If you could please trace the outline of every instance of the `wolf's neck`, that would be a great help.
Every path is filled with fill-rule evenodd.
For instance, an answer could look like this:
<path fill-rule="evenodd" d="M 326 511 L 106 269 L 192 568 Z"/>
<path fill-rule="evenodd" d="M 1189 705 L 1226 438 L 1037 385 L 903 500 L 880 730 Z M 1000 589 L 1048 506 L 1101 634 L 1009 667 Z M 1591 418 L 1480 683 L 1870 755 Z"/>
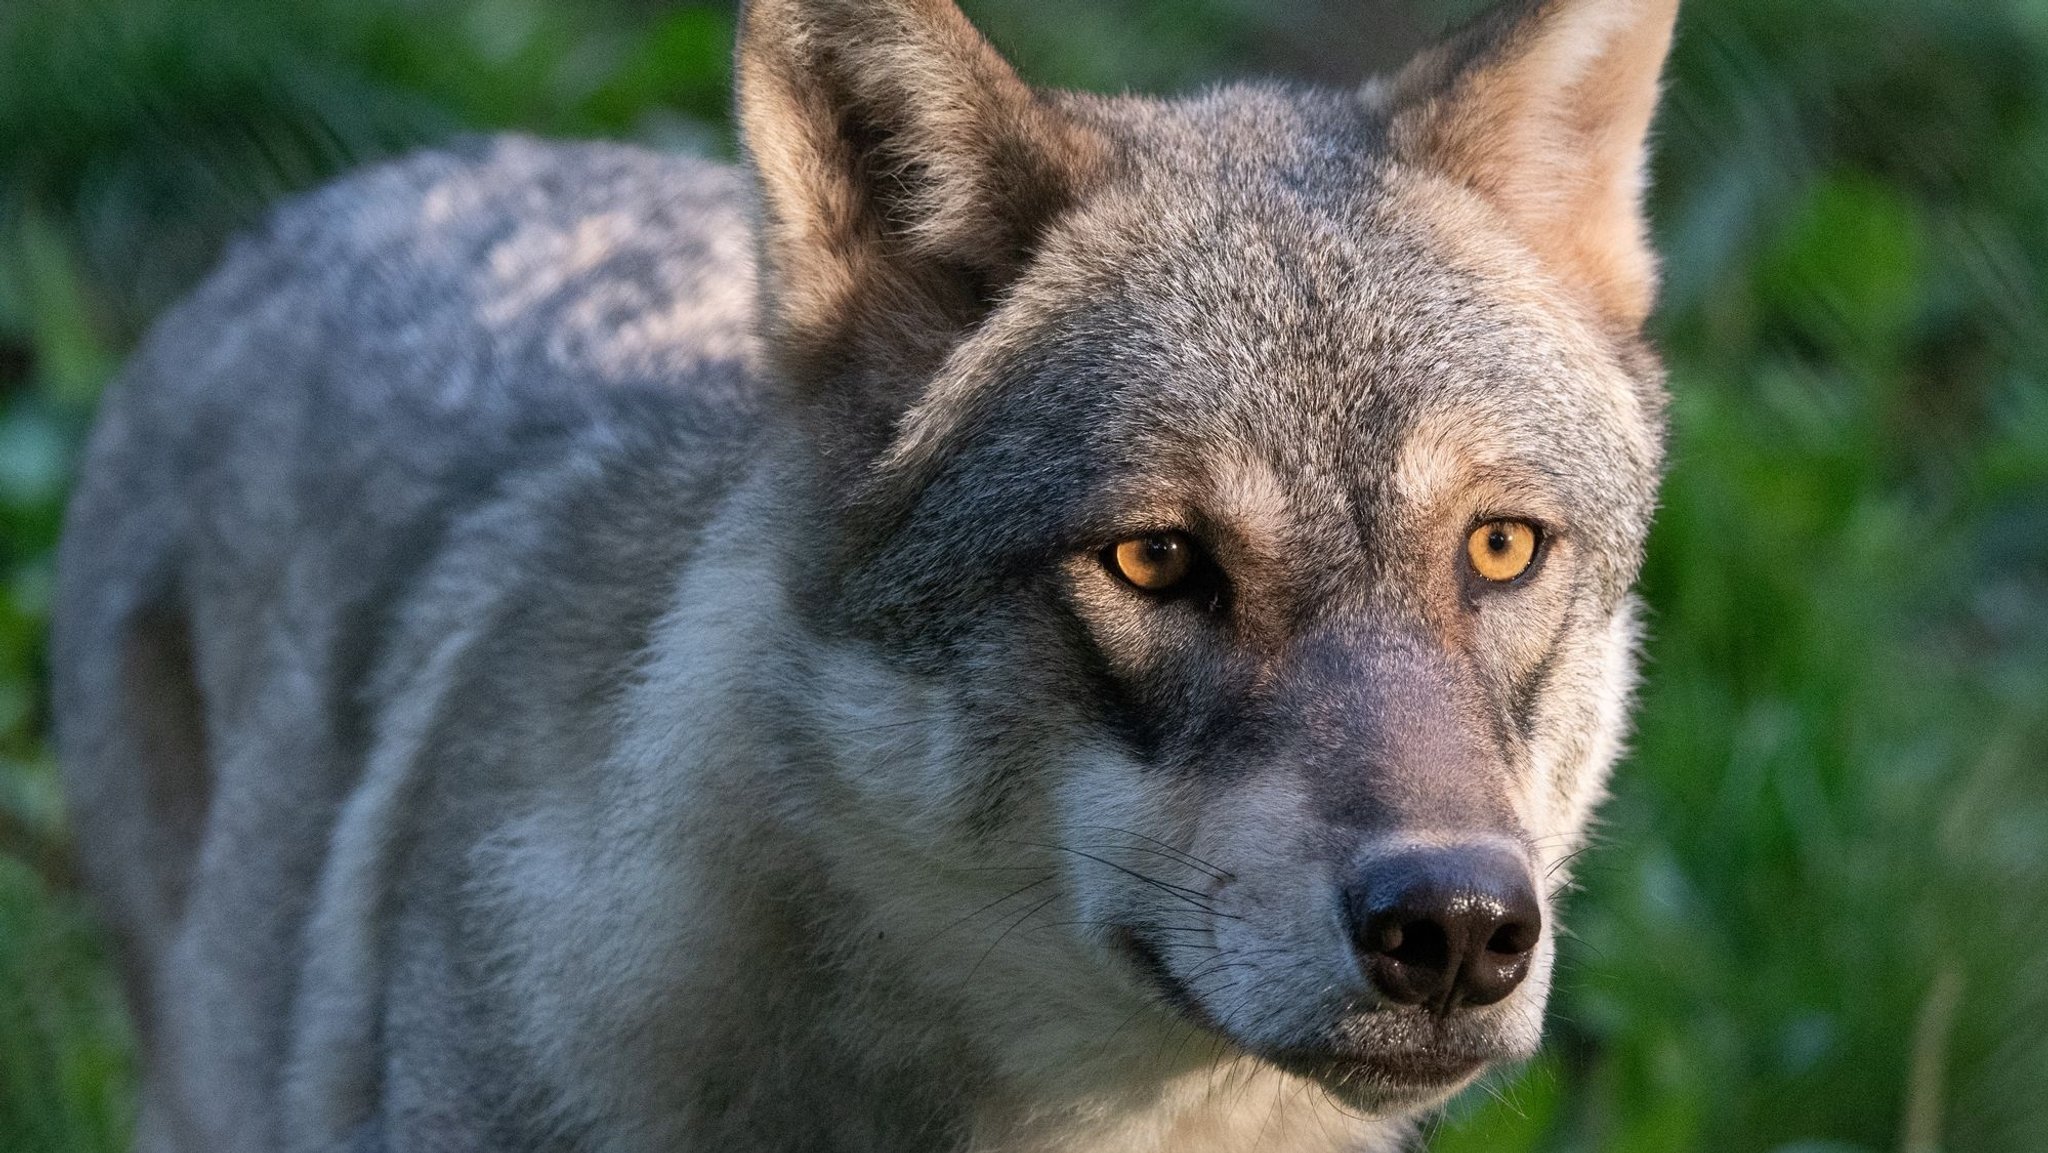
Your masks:
<path fill-rule="evenodd" d="M 961 950 L 880 908 L 889 898 L 915 897 L 915 889 L 878 896 L 846 885 L 846 871 L 811 830 L 775 825 L 729 847 L 734 855 L 719 874 L 741 880 L 726 930 L 749 965 L 725 967 L 726 980 L 706 992 L 705 1019 L 721 1021 L 715 1059 L 700 1064 L 747 1086 L 743 1099 L 713 1093 L 733 1111 L 704 1119 L 708 1148 L 845 1150 L 849 1153 L 1218 1153 L 1388 1153 L 1403 1146 L 1413 1126 L 1362 1120 L 1331 1101 L 1321 1088 L 1228 1048 L 1159 1008 L 1082 993 L 1075 958 L 1057 959 L 1067 988 L 1035 984 L 1026 971 L 1051 959 L 969 940 Z"/>
<path fill-rule="evenodd" d="M 830 892 L 816 875 L 791 877 L 773 867 L 748 871 L 755 884 L 732 929 L 752 967 L 734 970 L 703 1018 L 719 1022 L 717 1035 L 706 1039 L 721 1086 L 700 1087 L 698 1099 L 718 1101 L 721 1110 L 699 1115 L 692 1135 L 705 1148 L 845 1150 L 849 1153 L 1236 1153 L 1251 1149 L 1296 1153 L 1392 1153 L 1413 1134 L 1411 1124 L 1362 1120 L 1331 1101 L 1320 1088 L 1248 1056 L 1232 1056 L 1214 1039 L 1164 1017 L 1092 1030 L 1085 1046 L 1069 1047 L 1070 1029 L 1046 1029 L 1038 1019 L 1058 1008 L 1017 1002 L 1007 1016 L 984 1001 L 963 1002 L 938 994 L 875 935 L 857 900 L 828 903 L 781 899 L 777 894 Z M 816 863 L 793 844 L 774 854 L 781 867 L 807 871 Z M 864 938 L 876 947 L 863 956 L 855 952 Z"/>
<path fill-rule="evenodd" d="M 1018 884 L 935 849 L 942 834 L 905 815 L 918 805 L 916 761 L 943 768 L 951 742 L 938 700 L 837 640 L 805 632 L 781 576 L 789 562 L 751 528 L 743 487 L 679 589 L 626 713 L 643 719 L 621 744 L 612 778 L 640 784 L 603 808 L 608 859 L 591 866 L 643 877 L 640 907 L 616 911 L 617 933 L 592 931 L 566 964 L 578 970 L 629 943 L 621 962 L 565 984 L 612 994 L 578 1016 L 618 1026 L 586 1050 L 605 1068 L 688 1069 L 690 1080 L 597 1105 L 625 1125 L 655 1114 L 645 1131 L 689 1148 L 914 1153 L 1216 1153 L 1254 1148 L 1313 1153 L 1395 1148 L 1402 1131 L 1348 1117 L 1315 1087 L 1249 1058 L 1230 1058 L 1217 1041 L 1118 986 L 1070 933 L 998 933 L 966 917 Z M 645 969 L 646 987 L 617 988 L 626 965 Z M 571 1081 L 602 1094 L 603 1069 L 590 1069 Z M 618 1020 L 620 1004 L 649 1007 L 639 1020 Z M 653 846 L 663 855 L 660 869 L 637 856 Z"/>

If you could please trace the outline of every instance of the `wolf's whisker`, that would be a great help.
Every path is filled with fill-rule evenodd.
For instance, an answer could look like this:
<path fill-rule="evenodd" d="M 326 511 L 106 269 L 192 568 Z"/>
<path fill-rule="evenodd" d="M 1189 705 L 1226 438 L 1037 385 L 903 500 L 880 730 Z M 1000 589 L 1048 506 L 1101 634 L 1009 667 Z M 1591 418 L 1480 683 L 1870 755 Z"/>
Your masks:
<path fill-rule="evenodd" d="M 1027 909 L 1003 930 L 981 955 L 963 978 L 961 984 L 963 989 L 971 983 L 975 974 L 1002 943 L 1013 932 L 1032 916 L 1045 908 L 1058 898 L 1059 894 L 1055 893 Z"/>
<path fill-rule="evenodd" d="M 1549 867 L 1545 874 L 1546 880 L 1555 874 L 1568 863 L 1583 854 L 1595 848 L 1593 844 L 1588 844 L 1560 858 Z"/>
<path fill-rule="evenodd" d="M 1048 923 L 1044 927 L 1096 927 L 1141 929 L 1146 932 L 1207 933 L 1213 932 L 1208 926 L 1153 925 L 1133 926 L 1118 921 L 1103 919 L 1083 919 Z"/>
<path fill-rule="evenodd" d="M 1055 878 L 1047 875 L 977 908 L 952 922 L 920 943 L 918 947 L 922 948 L 930 945 L 954 930 L 987 912 L 1051 881 Z"/>
<path fill-rule="evenodd" d="M 1234 875 L 1214 864 L 1182 848 L 1138 831 L 1112 825 L 1091 825 L 1076 826 L 1079 828 L 1113 832 L 1143 840 L 1219 880 L 1233 880 Z"/>
<path fill-rule="evenodd" d="M 1012 843 L 1049 850 L 1066 852 L 1105 866 L 1186 902 L 1210 915 L 1233 920 L 1242 920 L 1239 916 L 1218 910 L 1208 903 L 1208 896 L 1200 891 L 1166 882 L 1087 851 L 1057 844 L 1026 841 L 1017 841 Z"/>
<path fill-rule="evenodd" d="M 1167 851 L 1139 845 L 1108 844 L 1096 846 L 1105 852 L 1112 851 L 1122 853 L 1139 853 L 1160 859 L 1181 867 L 1201 872 L 1217 881 L 1229 881 L 1235 878 L 1214 872 L 1174 855 Z"/>

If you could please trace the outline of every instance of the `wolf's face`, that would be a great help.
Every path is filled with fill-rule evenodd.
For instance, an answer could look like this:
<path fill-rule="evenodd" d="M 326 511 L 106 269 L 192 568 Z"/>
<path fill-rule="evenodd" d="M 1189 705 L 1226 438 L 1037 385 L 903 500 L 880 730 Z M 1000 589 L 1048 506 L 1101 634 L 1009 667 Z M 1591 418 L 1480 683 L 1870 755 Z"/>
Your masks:
<path fill-rule="evenodd" d="M 1337 96 L 1252 86 L 1173 104 L 1042 96 L 1017 83 L 946 4 L 756 3 L 742 51 L 742 109 L 762 183 L 770 332 L 822 454 L 821 503 L 844 529 L 808 603 L 864 671 L 847 716 L 885 716 L 893 732 L 838 756 L 866 852 L 897 855 L 944 924 L 1000 904 L 979 944 L 1036 954 L 986 977 L 1153 1005 L 1377 1111 L 1422 1105 L 1536 1043 L 1555 941 L 1552 902 L 1617 747 L 1631 678 L 1632 584 L 1654 499 L 1661 423 L 1659 370 L 1638 334 L 1652 286 L 1637 211 L 1641 142 L 1672 15 L 1658 0 L 1533 3 L 1466 32 L 1388 86 Z"/>

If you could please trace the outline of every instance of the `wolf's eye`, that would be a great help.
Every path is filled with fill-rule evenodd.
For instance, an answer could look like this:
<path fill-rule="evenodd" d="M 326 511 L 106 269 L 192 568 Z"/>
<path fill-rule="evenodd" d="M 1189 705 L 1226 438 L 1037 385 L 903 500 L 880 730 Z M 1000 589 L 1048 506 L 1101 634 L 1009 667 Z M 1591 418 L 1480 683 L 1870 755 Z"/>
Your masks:
<path fill-rule="evenodd" d="M 1161 593 L 1172 590 L 1186 579 L 1194 568 L 1197 548 L 1189 537 L 1179 532 L 1162 532 L 1120 542 L 1111 549 L 1107 558 L 1110 567 L 1128 583 L 1146 592 Z"/>
<path fill-rule="evenodd" d="M 1469 560 L 1479 576 L 1490 582 L 1503 583 L 1514 581 L 1528 571 L 1535 558 L 1539 541 L 1537 529 L 1529 523 L 1515 520 L 1498 520 L 1479 525 L 1468 537 L 1467 548 Z"/>

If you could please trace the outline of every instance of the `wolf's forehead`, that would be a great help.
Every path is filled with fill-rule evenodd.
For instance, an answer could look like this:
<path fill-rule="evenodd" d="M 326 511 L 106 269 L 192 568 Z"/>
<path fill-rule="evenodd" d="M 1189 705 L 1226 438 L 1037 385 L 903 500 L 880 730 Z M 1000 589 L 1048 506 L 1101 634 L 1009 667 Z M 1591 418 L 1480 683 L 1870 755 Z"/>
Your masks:
<path fill-rule="evenodd" d="M 1054 257 L 1083 278 L 1064 285 L 1060 342 L 1081 369 L 1066 383 L 1039 395 L 1065 443 L 1104 460 L 1130 460 L 1134 488 L 1169 472 L 1187 479 L 1182 493 L 1206 491 L 1247 506 L 1225 515 L 1387 516 L 1399 510 L 1471 497 L 1473 482 L 1494 484 L 1500 504 L 1533 513 L 1573 511 L 1634 526 L 1646 513 L 1630 495 L 1649 491 L 1658 455 L 1652 384 L 1636 379 L 1620 352 L 1547 284 L 1543 272 L 1449 191 L 1399 172 L 1359 170 L 1304 183 L 1297 169 L 1239 158 L 1173 190 L 1152 179 L 1093 204 Z"/>
<path fill-rule="evenodd" d="M 1231 429 L 1372 449 L 1400 426 L 1461 418 L 1511 430 L 1646 424 L 1636 382 L 1614 349 L 1545 284 L 1540 268 L 1517 266 L 1513 249 L 1468 226 L 1461 234 L 1387 189 L 1371 189 L 1344 199 L 1225 186 L 1192 193 L 1177 205 L 1134 203 L 1123 213 L 1125 224 L 1097 232 L 1099 281 L 1077 323 L 1083 341 L 1117 363 L 1138 398 L 1170 411 L 1182 428 Z"/>

